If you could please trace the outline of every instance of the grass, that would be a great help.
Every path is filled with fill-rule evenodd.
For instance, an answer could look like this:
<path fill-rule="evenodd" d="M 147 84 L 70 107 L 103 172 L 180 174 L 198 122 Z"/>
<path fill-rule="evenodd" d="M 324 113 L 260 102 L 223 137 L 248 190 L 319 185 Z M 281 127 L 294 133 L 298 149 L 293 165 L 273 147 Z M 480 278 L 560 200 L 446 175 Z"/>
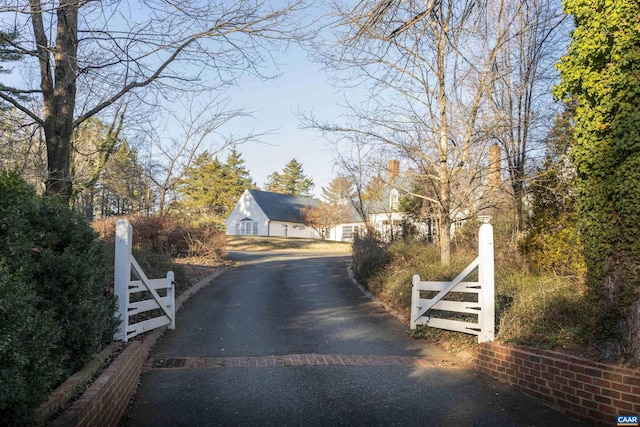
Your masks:
<path fill-rule="evenodd" d="M 581 276 L 571 277 L 535 272 L 516 253 L 508 256 L 496 254 L 495 284 L 497 340 L 527 345 L 539 348 L 562 350 L 574 350 L 584 355 L 591 327 L 592 307 L 587 301 L 586 290 Z M 446 281 L 452 279 L 473 260 L 476 254 L 471 251 L 459 251 L 452 254 L 451 264 L 446 267 L 440 265 L 438 249 L 433 245 L 397 242 L 383 248 L 383 255 L 374 255 L 381 259 L 382 266 L 369 260 L 361 265 L 359 280 L 367 285 L 370 291 L 405 317 L 409 317 L 411 298 L 411 279 L 414 274 L 419 274 L 422 280 Z M 475 337 L 454 332 L 439 331 L 432 328 L 422 328 L 412 334 L 416 337 L 435 341 L 458 352 L 460 348 L 475 342 Z M 452 294 L 444 299 L 456 299 L 456 295 Z M 376 254 L 376 251 L 369 250 L 362 253 Z M 359 260 L 353 260 L 357 266 Z"/>
<path fill-rule="evenodd" d="M 323 240 L 286 237 L 245 236 L 227 236 L 227 250 L 232 251 L 260 251 L 279 250 L 302 251 L 335 252 L 348 254 L 351 250 L 351 244 L 344 242 L 338 242 Z"/>

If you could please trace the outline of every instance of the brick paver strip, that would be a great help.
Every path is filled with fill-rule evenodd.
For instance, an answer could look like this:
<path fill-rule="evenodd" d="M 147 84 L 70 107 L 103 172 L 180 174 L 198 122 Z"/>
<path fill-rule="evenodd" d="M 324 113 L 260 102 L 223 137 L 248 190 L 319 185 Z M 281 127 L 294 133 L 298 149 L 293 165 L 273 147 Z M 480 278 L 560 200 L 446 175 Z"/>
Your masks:
<path fill-rule="evenodd" d="M 453 363 L 446 361 L 431 360 L 423 357 L 399 356 L 365 355 L 331 354 L 299 354 L 229 357 L 210 357 L 160 358 L 150 360 L 147 364 L 147 369 L 206 369 L 231 367 L 263 367 L 286 366 L 392 366 L 429 368 L 440 367 L 458 367 Z"/>

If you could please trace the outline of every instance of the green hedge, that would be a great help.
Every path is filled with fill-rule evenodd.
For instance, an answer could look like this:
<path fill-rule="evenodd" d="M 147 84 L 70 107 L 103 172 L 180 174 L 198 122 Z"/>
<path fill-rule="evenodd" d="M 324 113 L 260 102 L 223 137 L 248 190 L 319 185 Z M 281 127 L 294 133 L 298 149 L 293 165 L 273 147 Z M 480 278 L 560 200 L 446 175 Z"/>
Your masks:
<path fill-rule="evenodd" d="M 81 367 L 110 340 L 117 326 L 117 321 L 114 316 L 116 304 L 110 287 L 106 282 L 105 251 L 96 234 L 84 219 L 52 197 L 38 195 L 17 173 L 0 171 L 0 416 L 6 424 L 22 424 L 28 420 L 29 410 L 43 400 L 52 387 Z"/>

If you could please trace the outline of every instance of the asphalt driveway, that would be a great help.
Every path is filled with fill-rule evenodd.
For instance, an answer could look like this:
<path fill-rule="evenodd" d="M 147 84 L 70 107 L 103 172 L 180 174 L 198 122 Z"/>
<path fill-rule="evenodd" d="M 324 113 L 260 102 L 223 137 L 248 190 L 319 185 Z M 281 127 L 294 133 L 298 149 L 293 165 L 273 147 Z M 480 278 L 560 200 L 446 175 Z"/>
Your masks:
<path fill-rule="evenodd" d="M 333 254 L 280 252 L 240 252 L 232 254 L 239 263 L 213 284 L 197 293 L 178 314 L 175 331 L 167 331 L 154 350 L 137 392 L 121 424 L 125 426 L 404 426 L 564 426 L 581 425 L 536 400 L 469 369 L 454 357 L 427 343 L 409 338 L 406 327 L 372 303 L 351 282 L 346 274 L 347 257 Z"/>

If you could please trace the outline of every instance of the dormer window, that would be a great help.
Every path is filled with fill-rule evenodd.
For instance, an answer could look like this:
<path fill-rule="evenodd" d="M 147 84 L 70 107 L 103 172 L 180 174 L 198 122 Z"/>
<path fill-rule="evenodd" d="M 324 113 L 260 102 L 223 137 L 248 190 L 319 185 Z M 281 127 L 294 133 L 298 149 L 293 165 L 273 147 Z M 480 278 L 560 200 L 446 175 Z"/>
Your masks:
<path fill-rule="evenodd" d="M 399 204 L 399 193 L 397 189 L 392 189 L 390 192 L 390 202 L 389 206 L 391 210 L 396 211 L 398 210 Z"/>

